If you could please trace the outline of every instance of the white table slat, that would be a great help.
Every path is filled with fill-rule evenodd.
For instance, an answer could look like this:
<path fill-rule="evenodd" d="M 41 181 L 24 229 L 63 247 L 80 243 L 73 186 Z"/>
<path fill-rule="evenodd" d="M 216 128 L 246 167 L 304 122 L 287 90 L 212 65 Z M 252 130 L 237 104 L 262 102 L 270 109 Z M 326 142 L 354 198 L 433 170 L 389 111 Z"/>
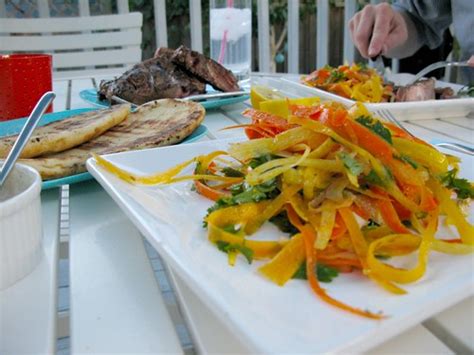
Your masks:
<path fill-rule="evenodd" d="M 474 352 L 474 297 L 471 297 L 442 312 L 429 321 L 427 325 L 429 326 L 431 321 L 436 323 L 430 325 L 441 326 L 442 333 L 449 334 L 445 336 L 441 336 L 443 341 L 449 343 L 453 337 L 466 351 L 468 349 L 472 352 Z M 463 349 L 456 349 L 461 353 Z M 454 349 L 456 347 L 453 343 Z"/>
<path fill-rule="evenodd" d="M 67 95 L 68 85 L 68 81 L 66 80 L 54 80 L 53 83 L 53 90 L 56 95 L 56 97 L 53 102 L 53 108 L 54 112 L 62 111 L 66 110 Z"/>
<path fill-rule="evenodd" d="M 187 321 L 198 351 L 203 354 L 224 353 L 232 353 L 239 354 L 250 353 L 243 342 L 239 342 L 235 337 L 231 330 L 227 329 L 225 324 L 218 320 L 207 307 L 180 278 L 176 273 L 170 272 L 173 284 L 182 306 Z M 454 354 L 451 350 L 425 328 L 419 324 L 396 337 L 371 350 L 368 354 L 405 354 L 409 353 L 413 354 L 417 353 L 444 354 Z"/>
<path fill-rule="evenodd" d="M 93 107 L 91 104 L 81 99 L 79 95 L 80 91 L 81 91 L 85 89 L 90 89 L 94 88 L 93 83 L 91 79 L 77 79 L 73 81 L 72 80 L 71 93 L 71 109 L 75 109 L 89 107 Z"/>
<path fill-rule="evenodd" d="M 70 209 L 71 226 L 70 251 L 71 354 L 98 353 L 182 353 L 182 349 L 158 287 L 140 235 L 136 229 L 107 194 L 97 183 L 88 182 L 71 186 Z"/>
<path fill-rule="evenodd" d="M 474 131 L 467 129 L 459 129 L 459 127 L 455 125 L 456 119 L 454 118 L 448 121 L 434 120 L 425 120 L 417 122 L 411 122 L 414 123 L 419 124 L 432 130 L 439 133 L 441 135 L 443 134 L 456 136 L 459 140 L 468 143 L 474 143 Z"/>
<path fill-rule="evenodd" d="M 52 189 L 42 193 L 43 237 L 43 243 L 44 255 L 38 266 L 27 276 L 5 290 L 0 291 L 0 354 L 55 354 L 56 342 L 57 276 L 58 237 L 57 229 L 58 221 L 58 189 Z"/>
<path fill-rule="evenodd" d="M 243 129 L 239 128 L 226 130 L 221 129 L 234 125 L 239 124 L 223 115 L 221 112 L 215 110 L 211 110 L 207 112 L 207 113 L 203 123 L 208 129 L 211 133 L 214 138 L 218 139 L 222 139 L 234 137 L 244 137 Z"/>
<path fill-rule="evenodd" d="M 410 122 L 403 122 L 404 126 L 414 135 L 420 137 L 426 141 L 429 141 L 435 139 L 440 139 L 453 141 L 458 142 L 463 142 L 455 137 L 456 133 L 447 132 L 445 133 L 438 132 L 431 129 L 430 125 L 420 120 L 414 124 Z"/>
<path fill-rule="evenodd" d="M 200 354 L 223 354 L 227 353 L 240 354 L 248 354 L 249 352 L 244 343 L 238 341 L 232 331 L 227 329 L 226 325 L 219 321 L 208 308 L 191 290 L 181 279 L 176 273 L 170 270 L 169 274 L 178 298 L 189 328 L 192 334 L 196 349 Z"/>
<path fill-rule="evenodd" d="M 369 351 L 367 354 L 375 355 L 384 354 L 454 354 L 454 352 L 425 328 L 421 324 L 408 330 L 396 337 Z"/>
<path fill-rule="evenodd" d="M 454 120 L 450 119 L 441 119 L 441 121 L 451 122 L 453 124 L 457 125 L 458 127 L 471 129 L 474 130 L 474 117 L 459 117 Z"/>

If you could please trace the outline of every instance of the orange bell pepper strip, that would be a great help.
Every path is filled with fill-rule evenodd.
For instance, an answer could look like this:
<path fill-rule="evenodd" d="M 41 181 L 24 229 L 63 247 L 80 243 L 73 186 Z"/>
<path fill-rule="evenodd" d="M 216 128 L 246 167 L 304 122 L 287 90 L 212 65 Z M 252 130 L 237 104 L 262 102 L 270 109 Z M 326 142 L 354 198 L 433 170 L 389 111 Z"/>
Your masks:
<path fill-rule="evenodd" d="M 194 184 L 197 192 L 201 195 L 211 200 L 216 201 L 224 197 L 229 197 L 231 193 L 228 193 L 214 189 L 210 187 L 202 182 L 198 180 L 194 180 Z"/>
<path fill-rule="evenodd" d="M 402 224 L 396 211 L 392 204 L 392 202 L 388 200 L 377 200 L 376 202 L 383 219 L 386 224 L 394 231 L 398 233 L 404 234 L 409 233 L 408 229 Z"/>
<path fill-rule="evenodd" d="M 394 150 L 390 144 L 379 136 L 371 131 L 367 128 L 355 121 L 347 119 L 347 124 L 351 126 L 351 130 L 353 131 L 356 136 L 358 141 L 357 144 L 385 162 L 390 162 L 393 158 L 393 154 Z"/>

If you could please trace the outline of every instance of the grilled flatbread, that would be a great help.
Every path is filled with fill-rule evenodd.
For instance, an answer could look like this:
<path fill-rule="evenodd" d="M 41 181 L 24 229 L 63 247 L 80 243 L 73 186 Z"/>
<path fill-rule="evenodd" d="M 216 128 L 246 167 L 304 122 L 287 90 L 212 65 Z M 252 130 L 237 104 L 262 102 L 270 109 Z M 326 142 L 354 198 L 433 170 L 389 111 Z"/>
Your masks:
<path fill-rule="evenodd" d="M 79 145 L 97 137 L 109 129 L 125 120 L 130 111 L 130 105 L 118 105 L 108 109 L 95 111 L 91 111 L 69 117 L 63 120 L 53 122 L 40 127 L 36 128 L 20 156 L 22 158 L 30 158 L 39 156 L 45 154 L 60 152 Z M 18 136 L 16 135 L 0 138 L 0 157 L 6 157 Z"/>
<path fill-rule="evenodd" d="M 205 109 L 197 103 L 172 99 L 162 99 L 142 105 L 137 111 L 130 113 L 127 119 L 120 124 L 112 128 L 100 136 L 75 148 L 62 152 L 32 159 L 24 159 L 19 161 L 38 169 L 44 181 L 85 172 L 86 168 L 85 164 L 91 153 L 105 154 L 170 145 L 180 142 L 194 131 L 204 119 Z"/>

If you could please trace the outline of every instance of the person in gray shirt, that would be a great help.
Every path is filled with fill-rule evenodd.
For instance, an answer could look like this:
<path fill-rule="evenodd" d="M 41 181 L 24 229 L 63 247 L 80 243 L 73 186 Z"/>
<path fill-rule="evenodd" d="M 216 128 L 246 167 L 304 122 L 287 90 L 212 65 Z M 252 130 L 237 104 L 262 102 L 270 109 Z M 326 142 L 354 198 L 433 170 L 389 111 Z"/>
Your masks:
<path fill-rule="evenodd" d="M 466 60 L 474 68 L 474 0 L 399 0 L 390 5 L 386 3 L 381 3 L 377 5 L 366 5 L 362 10 L 355 14 L 349 22 L 349 28 L 353 42 L 363 57 L 372 58 L 380 54 L 392 58 L 403 58 L 413 55 L 424 43 L 430 48 L 435 48 L 441 44 L 444 32 L 452 23 L 455 35 L 461 47 L 461 60 Z M 468 82 L 474 82 L 474 70 L 470 68 L 464 71 Z"/>

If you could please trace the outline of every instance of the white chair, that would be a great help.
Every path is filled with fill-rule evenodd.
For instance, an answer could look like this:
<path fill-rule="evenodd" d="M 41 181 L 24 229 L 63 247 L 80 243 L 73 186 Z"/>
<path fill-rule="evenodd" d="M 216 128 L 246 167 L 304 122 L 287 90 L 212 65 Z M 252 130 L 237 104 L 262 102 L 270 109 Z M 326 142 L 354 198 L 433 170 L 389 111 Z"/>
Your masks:
<path fill-rule="evenodd" d="M 54 78 L 69 78 L 82 76 L 103 75 L 124 71 L 120 68 L 128 67 L 141 61 L 141 48 L 142 36 L 141 29 L 143 18 L 141 13 L 132 13 L 111 15 L 57 18 L 29 18 L 25 19 L 7 18 L 0 18 L 0 53 L 5 54 L 16 52 L 30 52 L 51 53 L 53 57 Z"/>

